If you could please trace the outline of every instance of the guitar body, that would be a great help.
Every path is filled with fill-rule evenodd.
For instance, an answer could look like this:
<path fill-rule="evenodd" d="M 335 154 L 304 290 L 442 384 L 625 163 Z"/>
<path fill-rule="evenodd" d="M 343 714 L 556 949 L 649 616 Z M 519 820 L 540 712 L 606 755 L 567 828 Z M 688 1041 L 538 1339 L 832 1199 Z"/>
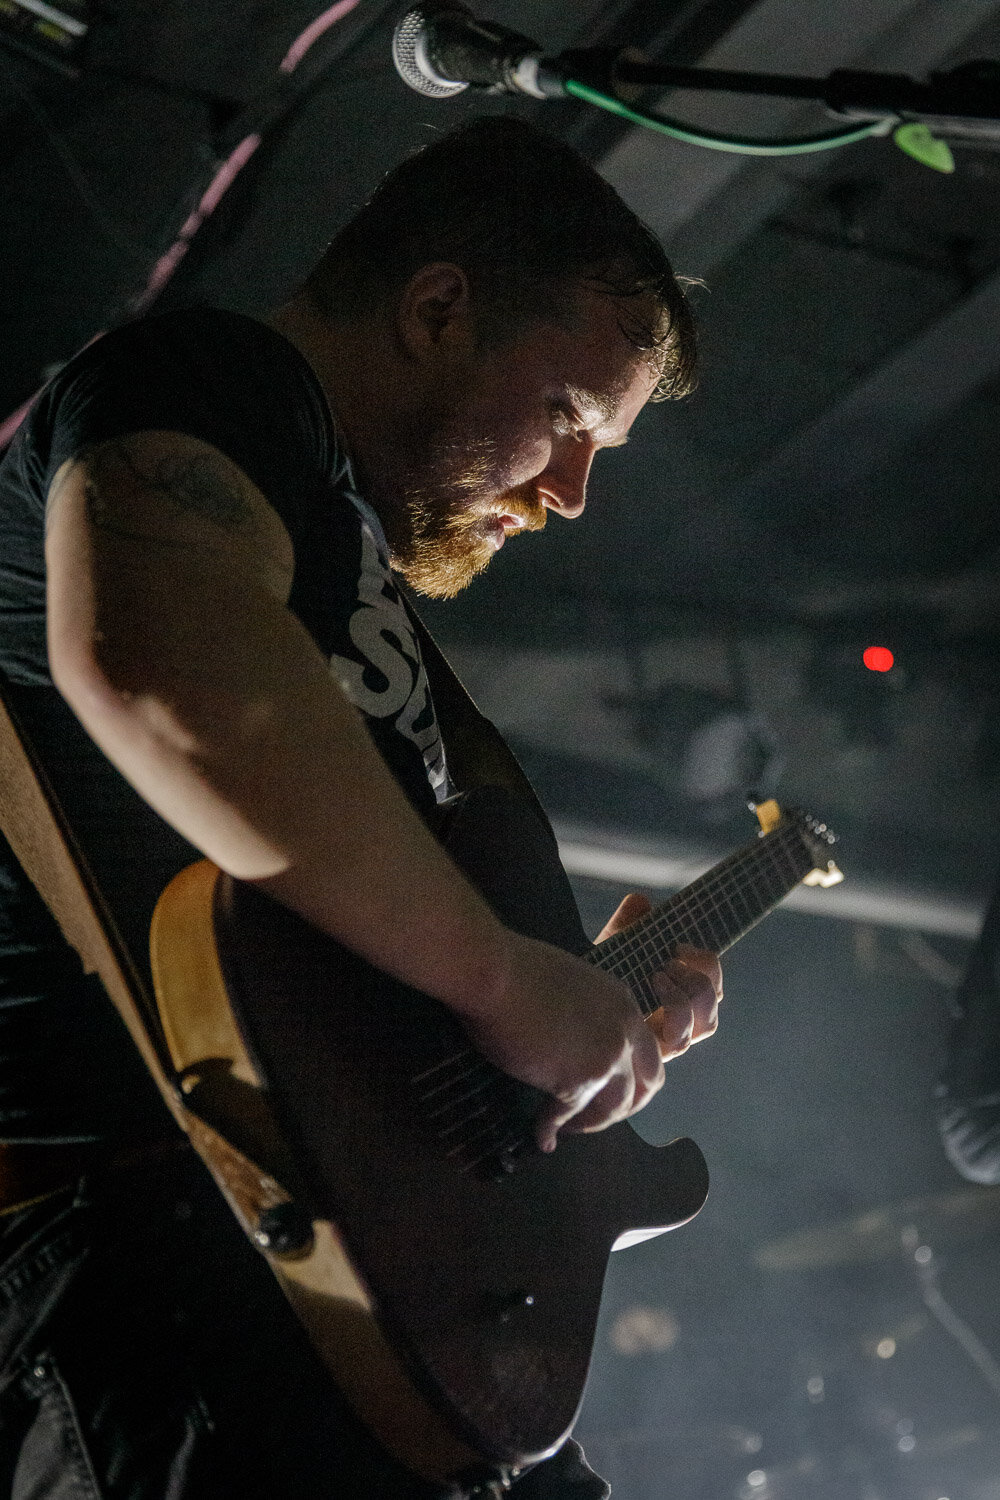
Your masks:
<path fill-rule="evenodd" d="M 256 889 L 217 874 L 194 881 L 183 872 L 173 913 L 168 888 L 157 914 L 152 946 L 157 993 L 178 1071 L 193 1081 L 186 1101 L 197 1115 L 199 1087 L 208 1105 L 201 1115 L 245 1157 L 267 1168 L 261 1179 L 303 1201 L 318 1227 L 311 1254 L 275 1263 L 297 1310 L 351 1402 L 386 1445 L 417 1471 L 442 1479 L 483 1460 L 515 1468 L 554 1451 L 568 1434 L 582 1398 L 609 1252 L 622 1237 L 672 1228 L 696 1215 L 707 1194 L 707 1173 L 700 1150 L 689 1140 L 651 1148 L 625 1123 L 592 1135 L 565 1136 L 551 1157 L 533 1149 L 530 1130 L 540 1097 L 480 1059 L 446 1007 L 388 978 Z M 507 792 L 484 788 L 460 798 L 442 835 L 447 848 L 509 926 L 577 953 L 589 948 L 550 833 Z M 191 943 L 202 945 L 193 982 Z"/>

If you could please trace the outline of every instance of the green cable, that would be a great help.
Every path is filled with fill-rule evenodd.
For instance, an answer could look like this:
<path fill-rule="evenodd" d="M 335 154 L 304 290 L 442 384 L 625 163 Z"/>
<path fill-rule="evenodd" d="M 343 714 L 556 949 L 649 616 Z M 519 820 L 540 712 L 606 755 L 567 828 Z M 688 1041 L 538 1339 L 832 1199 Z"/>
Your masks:
<path fill-rule="evenodd" d="M 896 123 L 892 120 L 880 120 L 853 129 L 791 139 L 771 139 L 751 140 L 720 134 L 708 134 L 687 127 L 678 122 L 636 111 L 615 98 L 571 79 L 565 82 L 566 93 L 616 114 L 632 122 L 694 145 L 731 153 L 760 156 L 784 156 L 815 152 L 843 146 L 871 136 L 888 133 Z"/>

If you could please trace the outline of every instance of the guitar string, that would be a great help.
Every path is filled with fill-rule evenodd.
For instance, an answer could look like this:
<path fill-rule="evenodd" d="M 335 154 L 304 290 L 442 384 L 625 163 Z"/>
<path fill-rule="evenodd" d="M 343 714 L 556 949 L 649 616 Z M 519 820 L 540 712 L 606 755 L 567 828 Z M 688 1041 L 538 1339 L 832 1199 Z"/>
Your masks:
<path fill-rule="evenodd" d="M 471 1137 L 460 1142 L 444 1153 L 446 1157 L 453 1158 L 466 1152 L 485 1136 L 494 1131 L 494 1136 L 487 1150 L 481 1152 L 462 1163 L 463 1170 L 471 1171 L 518 1142 L 521 1137 L 516 1133 L 496 1134 L 496 1125 L 486 1126 Z"/>
<path fill-rule="evenodd" d="M 782 856 L 795 883 L 802 877 L 781 834 L 798 833 L 794 828 L 776 831 L 767 842 L 736 853 L 720 867 L 696 883 L 683 901 L 670 903 L 638 939 L 629 933 L 630 943 L 621 945 L 612 959 L 600 966 L 640 987 L 649 1013 L 659 1003 L 641 970 L 647 963 L 652 971 L 662 959 L 663 928 L 667 929 L 668 939 L 693 932 L 704 943 L 733 938 L 762 917 L 788 889 L 788 883 L 777 867 Z M 445 1080 L 423 1096 L 422 1102 L 475 1076 L 481 1061 L 472 1047 L 465 1047 L 413 1078 L 415 1084 L 451 1065 L 463 1065 L 462 1071 Z M 750 922 L 737 915 L 732 899 L 734 894 L 743 898 L 752 885 L 741 871 L 748 853 L 755 856 L 751 870 L 757 884 L 777 878 L 779 888 L 767 890 L 767 905 L 756 911 L 749 907 Z M 729 922 L 722 933 L 702 933 L 693 912 L 704 922 L 722 908 L 723 900 L 737 920 L 736 928 Z M 600 948 L 594 949 L 594 958 L 601 960 Z M 486 1079 L 474 1093 L 487 1086 Z"/>
<path fill-rule="evenodd" d="M 753 861 L 750 870 L 751 880 L 746 879 L 741 868 L 729 867 L 700 882 L 681 899 L 670 903 L 647 925 L 655 932 L 665 927 L 674 928 L 684 925 L 710 922 L 713 912 L 720 909 L 724 900 L 734 913 L 733 896 L 745 897 L 755 887 L 766 886 L 766 898 L 769 903 L 778 892 L 771 888 L 771 878 L 777 875 L 778 859 L 786 852 L 782 843 L 771 843 L 766 846 L 752 847 Z M 632 935 L 632 944 L 621 945 L 627 951 L 648 946 L 649 929 Z M 723 941 L 729 936 L 729 930 L 719 933 L 709 930 L 704 936 Z M 779 888 L 783 888 L 786 882 L 779 880 Z"/>
<path fill-rule="evenodd" d="M 462 1175 L 468 1175 L 487 1162 L 502 1157 L 504 1153 L 517 1143 L 517 1138 L 512 1138 L 511 1140 L 491 1147 L 480 1156 L 458 1164 L 458 1169 Z M 455 1159 L 454 1153 L 451 1159 Z"/>
<path fill-rule="evenodd" d="M 425 1070 L 411 1078 L 411 1085 L 415 1085 L 446 1067 L 451 1060 L 450 1057 L 441 1060 Z"/>
<path fill-rule="evenodd" d="M 615 959 L 653 956 L 656 939 L 662 936 L 665 927 L 672 938 L 678 929 L 704 926 L 708 929 L 701 937 L 720 946 L 745 927 L 748 916 L 755 921 L 788 890 L 788 881 L 779 866 L 783 861 L 796 884 L 801 875 L 791 859 L 786 845 L 783 841 L 752 852 L 757 855 L 752 869 L 753 881 L 748 881 L 739 870 L 727 870 L 701 882 L 682 899 L 675 899 L 644 923 L 642 932 L 627 934 L 631 941 L 617 945 Z M 713 930 L 712 918 L 726 904 L 737 924 L 723 918 L 723 931 Z M 737 912 L 733 897 L 739 897 L 744 907 L 744 916 Z M 758 898 L 754 906 L 747 901 L 748 892 Z M 765 902 L 761 903 L 758 894 L 764 890 Z"/>
<path fill-rule="evenodd" d="M 511 1128 L 505 1111 L 492 1121 L 485 1121 L 472 1137 L 467 1135 L 445 1153 L 446 1157 L 452 1158 L 470 1150 L 487 1135 L 491 1137 L 489 1146 L 462 1164 L 462 1170 L 466 1172 L 471 1171 L 484 1162 L 502 1153 L 521 1141 L 522 1137 L 520 1132 Z M 439 1131 L 439 1139 L 443 1140 L 443 1136 Z"/>
<path fill-rule="evenodd" d="M 772 885 L 768 877 L 778 872 L 762 868 L 758 873 L 758 886 L 766 899 L 757 901 L 756 909 L 743 900 L 741 913 L 737 911 L 736 898 L 745 896 L 745 889 L 730 883 L 719 882 L 713 887 L 699 893 L 697 898 L 677 903 L 613 956 L 618 967 L 642 965 L 655 967 L 660 958 L 659 950 L 665 940 L 672 943 L 680 937 L 691 935 L 702 947 L 719 953 L 725 950 L 739 933 L 759 917 L 785 891 L 785 882 L 775 879 Z"/>
<path fill-rule="evenodd" d="M 729 920 L 723 934 L 711 933 L 701 941 L 730 937 L 766 914 L 767 906 L 755 911 L 751 906 L 739 917 L 732 901 L 735 894 L 745 899 L 748 881 L 732 868 L 721 872 L 717 868 L 714 879 L 705 881 L 701 890 L 688 895 L 683 902 L 673 904 L 641 939 L 622 946 L 611 962 L 601 965 L 618 976 L 629 979 L 638 990 L 640 1005 L 649 1013 L 658 1006 L 658 998 L 641 969 L 647 965 L 654 969 L 662 957 L 659 951 L 664 925 L 670 937 L 699 928 L 691 913 L 696 911 L 703 922 L 725 903 L 736 926 Z M 461 1050 L 416 1077 L 418 1081 L 440 1071 L 445 1065 L 464 1065 L 459 1073 L 447 1078 L 423 1096 L 423 1103 L 436 1094 L 455 1088 L 480 1071 L 473 1048 Z M 768 879 L 779 876 L 778 865 L 782 857 L 794 879 L 801 878 L 784 841 L 773 836 L 766 849 L 752 846 L 750 852 L 755 856 L 753 874 Z M 487 1078 L 462 1099 L 480 1093 L 491 1081 Z M 442 1114 L 462 1101 L 456 1098 L 435 1112 Z M 767 892 L 768 906 L 779 892 L 770 888 Z M 779 878 L 780 894 L 784 894 L 788 881 Z M 744 861 L 746 856 L 738 853 L 733 859 Z M 715 899 L 710 903 L 705 900 L 709 894 Z"/>
<path fill-rule="evenodd" d="M 449 1158 L 466 1152 L 485 1136 L 492 1136 L 489 1149 L 463 1163 L 462 1171 L 470 1171 L 483 1162 L 514 1145 L 520 1138 L 519 1132 L 510 1130 L 508 1114 L 510 1099 L 502 1097 L 511 1093 L 511 1080 L 504 1075 L 497 1073 L 485 1060 L 479 1058 L 470 1047 L 464 1051 L 474 1058 L 473 1066 L 465 1071 L 464 1077 L 475 1077 L 477 1073 L 482 1077 L 478 1085 L 458 1098 L 449 1101 L 431 1113 L 429 1119 L 444 1114 L 486 1090 L 501 1091 L 501 1097 L 490 1099 L 479 1109 L 463 1115 L 449 1126 L 437 1127 L 434 1132 L 442 1143 L 457 1130 L 463 1131 L 463 1138 L 445 1154 Z M 484 1120 L 479 1129 L 471 1136 L 467 1135 L 468 1128 L 478 1119 Z M 431 1074 L 439 1071 L 443 1064 L 438 1064 L 425 1072 Z M 495 1117 L 488 1119 L 491 1108 Z"/>
<path fill-rule="evenodd" d="M 733 869 L 728 860 L 725 866 L 696 882 L 681 900 L 676 898 L 665 907 L 639 924 L 639 931 L 630 930 L 611 939 L 613 960 L 635 958 L 644 949 L 643 957 L 651 953 L 650 937 L 655 940 L 664 925 L 672 928 L 698 926 L 697 918 L 705 918 L 713 898 L 717 907 L 720 896 L 730 901 L 733 894 L 743 895 L 749 884 L 738 869 Z M 754 857 L 751 873 L 759 882 L 761 875 L 767 875 L 767 863 L 773 863 L 775 851 L 772 844 L 765 849 L 760 846 L 751 846 L 750 852 Z M 605 945 L 599 945 L 597 954 Z"/>
<path fill-rule="evenodd" d="M 445 1114 L 479 1095 L 488 1082 L 488 1077 L 472 1088 L 452 1099 L 440 1104 L 433 1110 L 428 1112 L 426 1118 L 434 1119 L 441 1115 Z"/>
<path fill-rule="evenodd" d="M 478 1119 L 489 1112 L 490 1105 L 488 1101 L 480 1108 L 454 1122 L 449 1126 L 437 1129 L 435 1133 L 443 1140 L 455 1132 L 473 1124 Z"/>
<path fill-rule="evenodd" d="M 739 932 L 749 914 L 752 923 L 765 913 L 767 906 L 756 912 L 745 901 L 746 881 L 736 881 L 732 871 L 726 871 L 726 878 L 707 882 L 695 900 L 689 896 L 684 902 L 675 903 L 668 915 L 670 928 L 684 927 L 683 916 L 690 925 L 692 909 L 698 910 L 702 919 L 722 909 L 723 901 L 730 911 L 724 928 L 723 938 Z M 488 1149 L 462 1164 L 462 1172 L 472 1171 L 483 1162 L 503 1152 L 521 1139 L 519 1133 L 499 1133 L 504 1122 L 502 1118 L 485 1121 L 473 1136 L 464 1135 L 463 1139 L 446 1154 L 451 1158 L 466 1152 L 485 1136 L 493 1136 Z M 766 877 L 769 886 L 773 878 L 778 879 L 778 890 L 768 889 L 768 906 L 788 889 L 787 878 L 781 878 L 778 867 L 782 861 L 787 867 L 795 884 L 803 872 L 799 871 L 783 843 L 775 840 L 768 849 L 765 859 L 756 858 L 757 874 Z M 440 1114 L 489 1088 L 507 1081 L 501 1077 L 486 1075 L 476 1089 L 439 1107 L 435 1113 Z M 441 1139 L 459 1129 L 466 1131 L 473 1120 L 489 1115 L 492 1102 L 488 1099 L 483 1107 L 438 1133 Z M 640 974 L 635 982 L 648 1011 L 656 1007 L 658 1000 L 646 976 Z M 481 1066 L 465 1070 L 464 1076 L 474 1076 L 490 1066 L 480 1061 Z M 737 914 L 733 899 L 734 894 L 743 898 L 744 910 L 742 915 Z M 454 1055 L 452 1061 L 461 1061 L 473 1051 L 463 1048 L 463 1053 Z M 705 898 L 710 891 L 714 899 L 707 912 Z M 444 1061 L 419 1077 L 439 1071 Z M 717 940 L 719 935 L 711 932 L 712 939 Z"/>
<path fill-rule="evenodd" d="M 759 865 L 757 885 L 766 898 L 757 902 L 756 909 L 745 901 L 746 885 L 720 885 L 711 893 L 715 900 L 707 901 L 703 891 L 694 899 L 676 903 L 647 925 L 647 930 L 626 947 L 604 960 L 598 949 L 596 960 L 635 989 L 661 966 L 665 955 L 678 939 L 693 935 L 702 946 L 721 953 L 760 920 L 807 871 L 794 865 L 786 848 L 778 845 L 768 852 L 767 860 Z M 739 914 L 732 900 L 735 893 L 741 897 L 744 910 Z M 648 988 L 643 983 L 638 999 L 649 998 Z M 779 868 L 782 863 L 786 865 L 790 878 Z"/>
<path fill-rule="evenodd" d="M 623 934 L 610 952 L 602 953 L 603 945 L 598 945 L 588 957 L 619 977 L 626 977 L 629 971 L 646 966 L 652 971 L 662 960 L 663 941 L 691 935 L 717 951 L 732 942 L 765 914 L 788 890 L 789 882 L 779 868 L 780 861 L 786 865 L 794 885 L 806 872 L 795 865 L 783 840 L 759 852 L 752 846 L 752 852 L 757 855 L 752 872 L 759 888 L 766 882 L 764 905 L 758 899 L 755 907 L 747 901 L 747 892 L 754 887 L 737 870 L 716 871 L 713 878 L 696 883 L 684 900 L 675 900 L 643 922 L 641 932 Z M 737 911 L 734 897 L 739 898 L 744 909 L 742 914 Z M 721 932 L 714 918 L 721 913 Z"/>
<path fill-rule="evenodd" d="M 789 890 L 788 876 L 779 869 L 783 861 L 794 885 L 803 877 L 788 848 L 790 834 L 798 841 L 800 856 L 803 850 L 794 824 L 737 853 L 693 885 L 683 900 L 671 902 L 657 913 L 642 934 L 621 934 L 630 940 L 617 945 L 618 951 L 601 967 L 631 981 L 647 1014 L 660 1004 L 643 968 L 648 964 L 654 969 L 662 959 L 662 941 L 692 934 L 703 943 L 729 944 L 761 918 Z M 487 1090 L 495 1090 L 508 1081 L 470 1047 L 464 1047 L 412 1078 L 413 1086 L 450 1067 L 461 1065 L 461 1072 L 446 1078 L 421 1097 L 421 1103 L 480 1075 L 481 1082 L 464 1094 L 439 1105 L 430 1118 L 443 1114 Z M 766 904 L 758 910 L 747 902 L 747 893 L 776 880 L 777 889 L 766 889 Z M 490 1102 L 448 1129 L 447 1134 L 489 1112 Z M 496 1126 L 488 1125 L 447 1154 L 456 1154 Z M 467 1164 L 469 1170 L 505 1146 L 494 1144 L 486 1154 Z M 722 916 L 723 932 L 713 931 L 713 920 L 726 906 L 730 916 Z M 740 898 L 745 912 L 738 914 L 733 897 Z M 519 1134 L 505 1136 L 506 1145 L 519 1140 Z M 593 952 L 599 962 L 600 947 Z M 748 867 L 747 854 L 754 856 Z M 709 929 L 703 935 L 702 923 Z"/>
<path fill-rule="evenodd" d="M 690 925 L 676 920 L 680 916 L 687 917 L 692 910 L 704 911 L 706 906 L 703 894 L 718 889 L 728 901 L 732 893 L 742 894 L 747 883 L 738 874 L 724 868 L 732 861 L 745 861 L 746 853 L 758 855 L 758 846 L 754 845 L 747 851 L 738 851 L 714 871 L 715 882 L 709 882 L 707 877 L 702 877 L 692 888 L 696 893 L 687 897 L 683 902 L 670 902 L 668 915 L 671 926 Z M 645 935 L 636 938 L 631 930 L 614 937 L 593 951 L 597 956 L 601 956 L 601 950 L 606 947 L 610 952 L 612 944 L 617 958 L 632 957 L 636 948 L 649 945 Z M 465 1048 L 460 1052 L 439 1061 L 410 1080 L 413 1085 L 418 1084 L 468 1053 L 473 1049 Z M 723 886 L 728 879 L 730 890 L 726 891 Z M 772 852 L 773 846 L 769 846 L 768 853 Z"/>

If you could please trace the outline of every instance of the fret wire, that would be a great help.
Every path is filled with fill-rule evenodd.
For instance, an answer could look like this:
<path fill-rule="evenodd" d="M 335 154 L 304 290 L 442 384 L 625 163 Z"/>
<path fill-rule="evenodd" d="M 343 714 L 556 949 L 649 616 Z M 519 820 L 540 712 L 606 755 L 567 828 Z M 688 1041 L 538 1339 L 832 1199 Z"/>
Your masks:
<path fill-rule="evenodd" d="M 690 891 L 683 902 L 673 901 L 662 911 L 659 925 L 662 931 L 664 927 L 671 937 L 682 935 L 691 924 L 693 912 L 710 914 L 713 909 L 721 911 L 724 901 L 735 914 L 732 898 L 735 893 L 745 897 L 748 882 L 731 869 L 721 869 L 717 867 L 714 873 L 714 879 L 705 879 L 701 889 Z M 738 920 L 736 931 L 742 930 L 743 921 Z M 731 936 L 731 923 L 725 937 Z M 713 898 L 711 906 L 708 897 Z"/>
<path fill-rule="evenodd" d="M 732 934 L 740 930 L 741 922 L 737 914 L 735 903 L 735 897 L 741 889 L 741 884 L 738 879 L 732 878 L 727 881 L 719 882 L 718 900 L 720 911 L 720 915 L 726 923 L 723 946 L 728 942 Z"/>
<path fill-rule="evenodd" d="M 621 947 L 609 967 L 620 973 L 625 966 L 642 968 L 662 962 L 663 930 L 665 926 L 671 938 L 679 927 L 695 928 L 694 936 L 701 936 L 701 929 L 696 919 L 692 919 L 692 911 L 698 910 L 705 916 L 704 892 L 709 891 L 729 901 L 730 892 L 739 890 L 740 883 L 731 869 L 717 866 L 711 879 L 702 878 L 704 884 L 701 893 L 697 888 L 701 882 L 696 882 L 694 890 L 690 891 L 681 906 L 686 921 L 682 924 L 679 920 L 681 913 L 677 902 L 670 903 L 669 907 L 655 916 L 652 922 L 644 923 L 641 931 Z M 714 930 L 700 939 L 707 946 L 718 943 L 718 935 Z"/>
<path fill-rule="evenodd" d="M 648 976 L 643 976 L 634 987 L 633 993 L 644 1015 L 649 1016 L 659 1009 L 661 1004 Z"/>
<path fill-rule="evenodd" d="M 638 924 L 639 930 L 616 934 L 613 957 L 593 949 L 596 961 L 619 977 L 640 979 L 662 965 L 668 947 L 680 938 L 692 938 L 706 948 L 723 951 L 766 915 L 809 870 L 792 857 L 792 846 L 798 842 L 798 830 L 789 824 L 762 839 L 759 844 L 743 848 L 691 884 L 680 902 L 676 898 Z M 736 905 L 737 898 L 744 909 L 742 916 Z M 721 942 L 718 927 L 723 926 Z"/>
<path fill-rule="evenodd" d="M 693 913 L 706 910 L 708 905 L 708 898 L 721 894 L 727 897 L 731 891 L 743 891 L 748 883 L 740 868 L 732 868 L 737 859 L 740 865 L 744 865 L 749 854 L 751 860 L 757 853 L 757 846 L 750 846 L 749 850 L 739 852 L 692 884 L 682 902 L 675 900 L 668 903 L 661 915 L 666 918 L 673 918 L 669 925 L 677 927 L 676 917 L 683 915 L 686 920 L 691 920 Z M 754 866 L 758 863 L 758 859 L 753 859 Z"/>

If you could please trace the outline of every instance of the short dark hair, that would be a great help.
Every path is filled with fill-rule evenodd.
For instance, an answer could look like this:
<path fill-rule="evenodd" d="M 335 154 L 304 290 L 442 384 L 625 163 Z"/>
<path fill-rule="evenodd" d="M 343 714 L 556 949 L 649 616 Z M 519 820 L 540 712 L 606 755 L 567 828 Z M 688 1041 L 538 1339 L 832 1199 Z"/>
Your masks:
<path fill-rule="evenodd" d="M 654 400 L 684 395 L 694 387 L 696 356 L 694 321 L 679 280 L 658 240 L 587 161 L 570 146 L 515 118 L 486 116 L 463 125 L 409 156 L 389 173 L 359 213 L 336 236 L 305 286 L 327 316 L 351 316 L 401 291 L 419 267 L 438 260 L 456 263 L 469 275 L 484 340 L 503 339 L 532 319 L 569 314 L 568 285 L 582 280 L 623 301 L 622 331 L 641 349 L 646 349 L 660 371 Z"/>

